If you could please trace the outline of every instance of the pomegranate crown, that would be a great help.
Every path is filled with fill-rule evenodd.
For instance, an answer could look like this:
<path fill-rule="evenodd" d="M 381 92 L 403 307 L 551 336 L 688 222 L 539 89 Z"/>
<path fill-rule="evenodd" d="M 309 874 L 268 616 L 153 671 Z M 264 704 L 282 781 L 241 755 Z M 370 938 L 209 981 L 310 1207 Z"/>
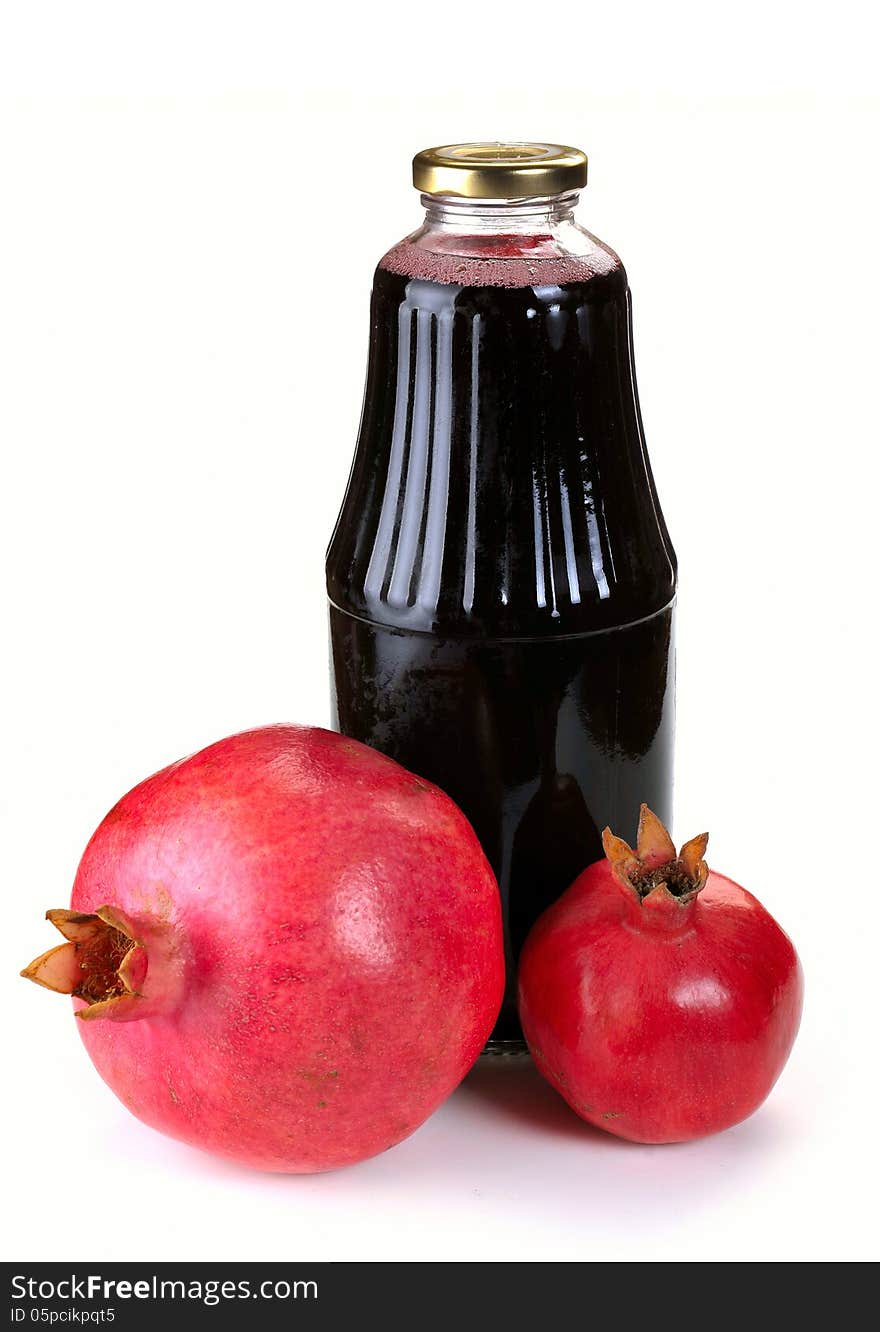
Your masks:
<path fill-rule="evenodd" d="M 146 951 L 134 938 L 130 924 L 110 906 L 103 906 L 94 915 L 62 909 L 48 910 L 46 917 L 68 941 L 43 954 L 22 971 L 21 975 L 50 990 L 72 995 L 86 1002 L 76 1015 L 85 1020 L 101 1017 L 119 1018 L 131 1015 L 132 1006 L 140 1000 L 140 986 L 146 970 Z"/>
<path fill-rule="evenodd" d="M 75 1014 L 81 1020 L 130 1021 L 171 1011 L 183 995 L 190 951 L 170 921 L 144 916 L 131 921 L 113 906 L 105 905 L 88 914 L 59 908 L 45 914 L 66 941 L 38 957 L 20 974 L 51 991 L 71 995 L 82 1002 Z"/>
<path fill-rule="evenodd" d="M 627 890 L 635 892 L 640 902 L 654 904 L 672 898 L 683 904 L 694 900 L 706 883 L 709 870 L 704 858 L 708 842 L 708 833 L 701 834 L 686 842 L 677 853 L 669 833 L 659 818 L 643 802 L 641 809 L 635 850 L 606 827 L 602 835 L 603 849 L 617 879 Z"/>

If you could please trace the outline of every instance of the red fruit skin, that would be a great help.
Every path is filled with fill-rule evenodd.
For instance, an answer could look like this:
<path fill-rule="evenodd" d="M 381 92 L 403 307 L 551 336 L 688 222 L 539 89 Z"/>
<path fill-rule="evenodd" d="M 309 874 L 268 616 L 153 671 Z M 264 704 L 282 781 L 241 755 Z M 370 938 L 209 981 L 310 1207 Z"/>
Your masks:
<path fill-rule="evenodd" d="M 640 902 L 635 892 L 622 886 L 607 860 L 591 865 L 537 922 L 523 949 L 519 974 L 520 1015 L 527 1042 L 539 1070 L 583 1119 L 619 1137 L 642 1143 L 682 1142 L 726 1129 L 750 1115 L 766 1098 L 785 1064 L 799 1026 L 803 993 L 802 972 L 792 942 L 756 898 L 731 880 L 712 871 L 697 898 L 685 904 L 664 893 L 659 906 Z"/>
<path fill-rule="evenodd" d="M 172 962 L 149 956 L 146 983 L 151 1015 L 128 1021 L 79 1021 L 85 1046 L 104 1080 L 135 1115 L 163 1133 L 247 1165 L 275 1171 L 312 1173 L 359 1161 L 396 1144 L 413 1132 L 463 1079 L 491 1031 L 503 992 L 503 955 L 498 887 L 469 823 L 445 794 L 364 745 L 324 730 L 279 725 L 235 735 L 150 777 L 122 799 L 100 825 L 84 853 L 72 893 L 72 909 L 87 913 L 109 902 L 146 934 L 159 921 Z"/>

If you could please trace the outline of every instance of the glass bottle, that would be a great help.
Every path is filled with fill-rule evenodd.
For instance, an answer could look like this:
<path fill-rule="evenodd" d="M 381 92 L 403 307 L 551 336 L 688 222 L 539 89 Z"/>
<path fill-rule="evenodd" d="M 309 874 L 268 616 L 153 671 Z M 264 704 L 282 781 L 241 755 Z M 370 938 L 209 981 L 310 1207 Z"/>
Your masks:
<path fill-rule="evenodd" d="M 505 922 L 509 988 L 489 1050 L 522 1049 L 516 1009 L 515 959 L 533 922 L 601 852 L 601 829 L 634 832 L 641 800 L 668 823 L 671 813 L 674 673 L 673 634 L 676 564 L 648 462 L 634 377 L 630 291 L 619 257 L 574 221 L 574 208 L 586 177 L 586 158 L 577 150 L 544 144 L 471 144 L 424 151 L 414 159 L 413 176 L 426 211 L 423 226 L 388 252 L 375 271 L 365 400 L 353 467 L 327 558 L 335 725 L 445 789 L 467 814 L 499 879 Z"/>

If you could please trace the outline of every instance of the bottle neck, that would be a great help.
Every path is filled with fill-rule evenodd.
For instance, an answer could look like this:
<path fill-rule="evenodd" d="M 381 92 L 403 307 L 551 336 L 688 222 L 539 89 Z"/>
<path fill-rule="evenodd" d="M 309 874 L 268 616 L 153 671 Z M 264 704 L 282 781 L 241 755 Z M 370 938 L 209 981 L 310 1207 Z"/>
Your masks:
<path fill-rule="evenodd" d="M 515 200 L 501 199 L 468 199 L 457 197 L 422 194 L 421 200 L 425 210 L 425 225 L 433 229 L 470 235 L 479 234 L 520 234 L 524 235 L 551 234 L 557 227 L 574 222 L 574 210 L 579 197 L 578 192 L 572 191 L 564 194 Z"/>
<path fill-rule="evenodd" d="M 525 199 L 470 199 L 422 194 L 425 215 L 424 224 L 404 243 L 419 250 L 450 256 L 507 259 L 553 259 L 590 256 L 596 251 L 597 241 L 575 221 L 574 212 L 578 191 Z"/>

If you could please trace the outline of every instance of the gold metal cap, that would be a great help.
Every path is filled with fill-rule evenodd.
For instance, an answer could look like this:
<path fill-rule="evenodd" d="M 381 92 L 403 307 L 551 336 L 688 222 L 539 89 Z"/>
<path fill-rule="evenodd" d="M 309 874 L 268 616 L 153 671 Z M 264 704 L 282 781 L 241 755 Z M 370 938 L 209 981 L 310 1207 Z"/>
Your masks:
<path fill-rule="evenodd" d="M 499 199 L 517 199 L 557 194 L 584 187 L 587 179 L 587 157 L 582 151 L 565 145 L 525 142 L 478 142 L 443 146 L 422 150 L 413 158 L 413 184 L 422 193 L 470 198 Z"/>

